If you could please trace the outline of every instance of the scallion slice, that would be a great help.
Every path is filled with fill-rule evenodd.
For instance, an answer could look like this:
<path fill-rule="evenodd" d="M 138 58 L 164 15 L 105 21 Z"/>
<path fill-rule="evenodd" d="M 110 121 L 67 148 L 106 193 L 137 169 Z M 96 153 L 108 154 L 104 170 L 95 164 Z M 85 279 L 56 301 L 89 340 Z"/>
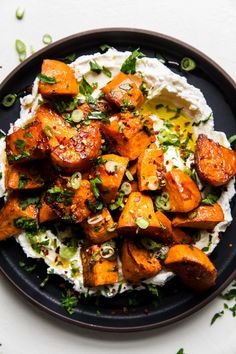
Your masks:
<path fill-rule="evenodd" d="M 82 176 L 80 172 L 76 172 L 71 176 L 70 183 L 72 188 L 75 189 L 79 189 L 81 182 Z"/>
<path fill-rule="evenodd" d="M 187 71 L 191 71 L 195 69 L 196 67 L 196 63 L 193 59 L 186 57 L 184 57 L 181 61 L 180 66 L 182 70 Z"/>
<path fill-rule="evenodd" d="M 75 254 L 77 250 L 77 248 L 72 246 L 66 247 L 68 246 L 64 246 L 60 247 L 59 255 L 61 255 L 59 256 L 65 259 L 69 259 L 72 258 Z"/>
<path fill-rule="evenodd" d="M 17 49 L 18 54 L 25 54 L 26 52 L 26 46 L 24 42 L 19 39 L 17 39 L 15 43 L 16 51 Z"/>
<path fill-rule="evenodd" d="M 139 228 L 143 229 L 147 229 L 149 225 L 149 221 L 144 217 L 137 217 L 135 220 L 135 222 Z"/>
<path fill-rule="evenodd" d="M 129 195 L 131 192 L 132 191 L 132 187 L 130 183 L 128 182 L 124 182 L 121 186 L 120 191 L 124 193 L 124 195 Z"/>
<path fill-rule="evenodd" d="M 49 34 L 44 34 L 42 40 L 45 45 L 47 45 L 51 43 L 52 43 L 52 36 Z"/>
<path fill-rule="evenodd" d="M 17 95 L 15 94 L 9 94 L 5 96 L 1 102 L 2 105 L 7 108 L 11 107 L 15 102 L 16 100 Z"/>
<path fill-rule="evenodd" d="M 235 140 L 236 142 L 236 135 L 232 135 L 234 136 L 231 136 L 228 140 L 231 145 Z"/>
<path fill-rule="evenodd" d="M 162 194 L 156 197 L 155 201 L 155 205 L 158 211 L 159 210 L 166 210 L 166 211 L 170 210 L 170 204 L 169 197 L 168 193 L 164 192 Z"/>
<path fill-rule="evenodd" d="M 133 176 L 129 170 L 126 170 L 125 174 L 127 178 L 129 181 L 133 181 L 134 180 Z"/>
<path fill-rule="evenodd" d="M 16 17 L 18 20 L 22 20 L 24 16 L 25 12 L 25 10 L 23 8 L 19 7 L 18 7 L 16 11 Z"/>

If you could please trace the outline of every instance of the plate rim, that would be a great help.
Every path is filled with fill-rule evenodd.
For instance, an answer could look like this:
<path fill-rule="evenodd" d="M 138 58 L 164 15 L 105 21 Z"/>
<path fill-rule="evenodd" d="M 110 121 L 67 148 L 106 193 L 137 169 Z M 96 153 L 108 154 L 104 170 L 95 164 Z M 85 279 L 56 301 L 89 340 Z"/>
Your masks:
<path fill-rule="evenodd" d="M 53 316 L 53 317 L 84 328 L 95 329 L 100 331 L 121 333 L 122 332 L 132 332 L 141 331 L 164 327 L 175 323 L 188 317 L 202 308 L 213 300 L 219 294 L 225 289 L 236 276 L 236 269 L 228 276 L 222 284 L 209 295 L 207 297 L 191 308 L 182 313 L 161 322 L 154 323 L 135 326 L 123 326 L 118 327 L 87 323 L 59 313 L 51 309 L 35 299 L 21 288 L 0 265 L 0 272 L 21 295 L 31 303 L 35 305 L 41 310 Z M 32 61 L 49 50 L 60 46 L 69 41 L 86 36 L 90 36 L 96 34 L 101 34 L 109 32 L 131 33 L 138 34 L 144 34 L 148 36 L 152 36 L 162 40 L 171 42 L 192 52 L 207 62 L 225 78 L 235 91 L 236 89 L 236 81 L 216 62 L 203 52 L 183 41 L 171 36 L 162 33 L 139 28 L 119 27 L 108 27 L 106 28 L 100 28 L 76 33 L 62 38 L 39 50 L 29 57 L 23 62 L 15 67 L 3 80 L 0 84 L 0 94 L 6 84 L 15 76 L 15 75 Z"/>

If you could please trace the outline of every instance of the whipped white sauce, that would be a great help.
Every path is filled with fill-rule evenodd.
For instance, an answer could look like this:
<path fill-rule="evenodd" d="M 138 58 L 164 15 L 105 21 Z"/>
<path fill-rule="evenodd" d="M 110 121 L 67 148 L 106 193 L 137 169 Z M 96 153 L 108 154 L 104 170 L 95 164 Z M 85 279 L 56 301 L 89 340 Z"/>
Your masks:
<path fill-rule="evenodd" d="M 174 73 L 157 59 L 145 57 L 137 60 L 136 70 L 142 74 L 145 82 L 149 89 L 148 100 L 157 97 L 160 99 L 168 100 L 177 106 L 183 108 L 184 113 L 196 122 L 203 120 L 210 116 L 210 118 L 204 125 L 194 126 L 194 132 L 196 136 L 201 133 L 205 134 L 210 138 L 228 148 L 230 145 L 224 133 L 214 131 L 214 121 L 211 108 L 207 105 L 206 101 L 201 91 L 188 83 L 186 79 Z M 19 234 L 16 238 L 27 256 L 33 258 L 43 258 L 48 267 L 48 272 L 60 275 L 66 280 L 73 284 L 75 290 L 80 292 L 92 294 L 99 291 L 105 296 L 114 296 L 118 291 L 123 292 L 132 289 L 132 285 L 127 284 L 123 277 L 121 264 L 119 259 L 119 282 L 113 285 L 106 286 L 95 288 L 85 288 L 83 285 L 83 273 L 80 252 L 81 246 L 79 245 L 77 251 L 72 258 L 60 264 L 54 261 L 57 256 L 55 251 L 58 246 L 63 246 L 63 239 L 49 230 L 37 236 L 41 242 L 48 240 L 47 252 L 39 255 L 32 247 L 25 233 Z M 121 66 L 124 61 L 130 54 L 130 52 L 120 52 L 112 48 L 103 54 L 98 53 L 91 55 L 85 55 L 78 58 L 70 65 L 73 70 L 78 81 L 84 76 L 90 84 L 97 82 L 97 87 L 92 94 L 95 99 L 100 94 L 100 90 L 111 78 L 107 77 L 104 73 L 98 75 L 90 71 L 89 61 L 94 60 L 101 66 L 107 67 L 112 72 L 112 77 L 119 73 Z M 208 247 L 206 253 L 210 254 L 219 242 L 219 233 L 224 232 L 232 220 L 229 202 L 235 193 L 234 183 L 234 179 L 232 179 L 218 201 L 222 208 L 224 213 L 224 221 L 218 224 L 211 233 L 204 230 L 200 230 L 200 239 L 195 245 L 201 249 Z M 32 94 L 28 95 L 21 99 L 21 106 L 20 117 L 10 128 L 9 133 L 24 125 L 32 120 L 42 98 L 38 91 L 38 80 L 36 77 L 33 87 Z M 179 152 L 174 146 L 170 146 L 165 154 L 165 164 L 168 171 L 172 169 L 173 164 L 182 170 L 186 167 L 190 167 L 193 157 L 191 155 L 185 163 L 181 158 Z M 0 196 L 4 196 L 5 190 L 4 179 L 4 168 L 6 156 L 5 151 L 5 139 L 0 139 L 0 170 L 3 174 L 3 177 L 0 182 Z M 163 286 L 169 278 L 174 275 L 164 269 L 154 277 L 146 280 L 143 283 Z M 159 131 L 163 126 L 163 121 L 153 114 L 154 128 L 155 131 Z M 76 273 L 72 271 L 75 263 L 78 270 Z M 138 289 L 142 289 L 145 286 L 141 285 Z"/>

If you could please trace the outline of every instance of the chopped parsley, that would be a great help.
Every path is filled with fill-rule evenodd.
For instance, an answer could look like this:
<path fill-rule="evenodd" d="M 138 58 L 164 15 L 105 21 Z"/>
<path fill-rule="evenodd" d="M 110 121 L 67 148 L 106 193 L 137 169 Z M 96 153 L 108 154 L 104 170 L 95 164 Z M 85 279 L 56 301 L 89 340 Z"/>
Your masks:
<path fill-rule="evenodd" d="M 0 174 L 0 180 L 1 180 L 3 175 L 1 171 Z"/>
<path fill-rule="evenodd" d="M 151 130 L 148 125 L 147 122 L 148 124 L 148 120 L 145 120 L 143 123 L 143 129 L 149 137 L 150 135 L 151 137 L 152 133 Z"/>
<path fill-rule="evenodd" d="M 74 312 L 75 307 L 78 305 L 78 297 L 69 289 L 64 293 L 62 295 L 60 301 L 62 305 L 69 315 L 70 315 L 74 314 L 75 310 Z"/>
<path fill-rule="evenodd" d="M 20 176 L 18 182 L 18 188 L 20 189 L 24 188 L 27 184 L 28 183 L 28 179 L 27 176 L 23 175 L 25 174 L 20 174 Z"/>
<path fill-rule="evenodd" d="M 219 312 L 214 314 L 214 315 L 211 320 L 211 323 L 209 324 L 213 325 L 216 320 L 223 316 L 224 312 L 224 310 L 223 310 Z"/>
<path fill-rule="evenodd" d="M 22 152 L 24 151 L 26 144 L 25 140 L 19 139 L 18 138 L 15 142 L 15 144 L 16 148 Z"/>
<path fill-rule="evenodd" d="M 56 78 L 54 77 L 50 77 L 41 73 L 37 75 L 39 76 L 38 77 L 40 81 L 41 82 L 52 85 L 52 84 L 56 84 L 57 82 Z"/>
<path fill-rule="evenodd" d="M 82 79 L 82 80 L 79 85 L 79 89 L 80 93 L 87 97 L 91 95 L 94 89 L 93 88 L 88 82 L 85 78 L 84 75 Z"/>
<path fill-rule="evenodd" d="M 124 62 L 121 67 L 120 71 L 126 74 L 135 74 L 136 72 L 136 64 L 137 58 L 143 57 L 144 55 L 143 53 L 139 51 L 139 47 L 138 49 L 134 50 L 131 54 Z"/>
<path fill-rule="evenodd" d="M 97 184 L 101 184 L 102 183 L 102 179 L 101 181 L 100 177 L 96 176 L 98 177 L 94 177 L 96 178 L 90 180 L 90 184 L 93 191 L 95 197 L 98 198 L 100 195 L 99 188 L 98 190 Z"/>
<path fill-rule="evenodd" d="M 102 44 L 104 45 L 100 45 L 99 48 L 102 53 L 105 53 L 109 48 L 110 50 L 111 46 L 106 44 Z"/>
<path fill-rule="evenodd" d="M 33 232 L 37 230 L 38 227 L 37 220 L 32 218 L 22 217 L 16 218 L 14 222 L 16 227 L 30 232 L 33 231 Z"/>
<path fill-rule="evenodd" d="M 25 270 L 30 273 L 34 271 L 37 266 L 37 264 L 29 265 L 27 264 L 23 261 L 19 261 L 19 266 Z"/>
<path fill-rule="evenodd" d="M 184 351 L 184 349 L 182 347 L 181 350 L 180 348 L 176 354 L 185 354 Z"/>
<path fill-rule="evenodd" d="M 215 204 L 220 197 L 221 193 L 221 190 L 214 189 L 212 192 L 213 193 L 209 193 L 202 201 L 202 204 L 208 205 L 212 205 Z"/>
<path fill-rule="evenodd" d="M 30 197 L 26 199 L 25 199 L 20 202 L 20 206 L 22 210 L 24 210 L 30 205 L 35 205 L 38 209 L 40 206 L 40 198 L 38 197 Z"/>
<path fill-rule="evenodd" d="M 107 68 L 103 66 L 101 66 L 94 60 L 92 61 L 89 62 L 89 63 L 91 71 L 96 72 L 94 73 L 100 74 L 102 72 L 107 76 L 108 76 L 110 79 L 112 75 L 111 71 Z"/>
<path fill-rule="evenodd" d="M 30 153 L 28 152 L 23 152 L 22 154 L 10 155 L 8 155 L 8 160 L 11 161 L 17 161 L 21 159 L 24 159 L 30 156 Z"/>
<path fill-rule="evenodd" d="M 76 58 L 76 54 L 75 53 L 71 53 L 73 54 L 69 54 L 68 56 L 61 58 L 56 59 L 60 61 L 61 61 L 67 64 L 69 64 L 73 62 L 73 60 L 74 62 Z"/>
<path fill-rule="evenodd" d="M 96 201 L 96 203 L 91 202 L 90 200 L 86 200 L 85 203 L 89 210 L 93 212 L 94 213 L 95 213 L 102 210 L 103 208 L 103 203 L 100 201 Z"/>
<path fill-rule="evenodd" d="M 97 111 L 92 112 L 88 113 L 88 119 L 93 120 L 101 120 L 103 122 L 110 123 L 109 119 L 105 113 L 103 112 Z"/>

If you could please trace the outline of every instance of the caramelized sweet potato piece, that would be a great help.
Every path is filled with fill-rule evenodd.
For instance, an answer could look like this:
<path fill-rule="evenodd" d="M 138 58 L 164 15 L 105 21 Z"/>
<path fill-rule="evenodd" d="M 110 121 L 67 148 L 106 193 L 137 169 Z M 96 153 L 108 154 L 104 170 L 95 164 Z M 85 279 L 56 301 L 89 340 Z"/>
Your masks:
<path fill-rule="evenodd" d="M 173 243 L 178 244 L 188 244 L 192 242 L 193 241 L 191 236 L 187 234 L 182 230 L 181 229 L 176 227 L 172 227 L 172 232 L 171 236 Z"/>
<path fill-rule="evenodd" d="M 101 89 L 104 93 L 107 100 L 114 104 L 122 109 L 133 110 L 141 105 L 144 99 L 142 92 L 138 87 L 142 84 L 142 80 L 136 76 L 132 75 L 127 75 L 121 72 L 116 76 L 104 87 Z"/>
<path fill-rule="evenodd" d="M 92 123 L 89 125 L 82 126 L 80 130 L 78 131 L 78 135 L 69 139 L 65 138 L 51 153 L 51 157 L 54 164 L 62 168 L 65 172 L 70 173 L 77 171 L 84 172 L 92 166 L 93 162 L 98 155 L 100 150 L 101 144 L 101 135 L 99 129 L 99 127 L 95 124 Z"/>
<path fill-rule="evenodd" d="M 166 184 L 165 189 L 169 195 L 170 205 L 170 212 L 188 212 L 196 208 L 200 203 L 201 199 L 201 195 L 199 190 L 197 186 L 191 178 L 186 174 L 180 170 L 174 169 L 171 171 L 166 173 L 165 176 L 166 180 Z"/>
<path fill-rule="evenodd" d="M 211 185 L 216 186 L 221 186 L 227 184 L 232 177 L 236 174 L 236 152 L 230 149 L 224 147 L 210 139 L 208 139 L 206 135 L 202 134 L 198 135 L 195 157 L 196 166 L 197 172 L 200 178 L 205 181 Z"/>
<path fill-rule="evenodd" d="M 33 164 L 25 163 L 23 164 L 10 165 L 8 171 L 7 184 L 7 188 L 10 189 L 16 190 L 21 189 L 36 189 L 44 187 L 45 181 L 41 172 L 40 166 Z"/>
<path fill-rule="evenodd" d="M 138 164 L 138 160 L 133 160 L 135 161 L 130 161 L 128 168 L 128 169 L 132 175 L 133 177 L 137 174 Z"/>
<path fill-rule="evenodd" d="M 78 94 L 78 86 L 73 70 L 66 64 L 60 61 L 56 60 L 44 59 L 41 69 L 41 74 L 51 79 L 54 83 L 46 83 L 41 78 L 39 85 L 39 92 L 43 95 L 70 95 L 74 96 Z"/>
<path fill-rule="evenodd" d="M 39 211 L 39 223 L 49 222 L 50 221 L 57 220 L 58 218 L 58 217 L 54 210 L 46 203 L 43 196 L 41 199 L 41 205 Z"/>
<path fill-rule="evenodd" d="M 0 211 L 0 240 L 3 240 L 9 237 L 17 234 L 21 232 L 21 228 L 19 227 L 20 223 L 18 223 L 20 220 L 25 221 L 29 221 L 36 220 L 38 211 L 34 204 L 27 206 L 24 211 L 21 206 L 22 199 L 23 198 L 16 194 L 11 194 L 3 207 Z"/>
<path fill-rule="evenodd" d="M 20 128 L 6 137 L 6 149 L 8 160 L 10 164 L 23 162 L 31 160 L 40 159 L 44 158 L 46 154 L 49 150 L 48 142 L 48 138 L 42 129 L 40 122 L 35 121 L 31 123 L 23 128 Z"/>
<path fill-rule="evenodd" d="M 49 145 L 51 150 L 52 150 L 62 142 L 64 138 L 68 138 L 69 139 L 72 137 L 76 136 L 78 133 L 76 129 L 72 128 L 69 124 L 65 122 L 63 118 L 59 116 L 56 112 L 47 105 L 41 105 L 37 111 L 35 119 L 36 121 L 40 122 L 41 125 L 44 132 L 47 136 Z"/>
<path fill-rule="evenodd" d="M 221 207 L 218 203 L 216 203 L 212 205 L 200 205 L 199 207 L 192 211 L 186 214 L 177 214 L 174 218 L 172 222 L 173 226 L 180 227 L 185 227 L 203 229 L 212 229 L 220 222 L 224 221 L 224 215 L 223 211 Z"/>
<path fill-rule="evenodd" d="M 101 193 L 102 198 L 106 203 L 110 203 L 113 200 L 115 200 L 117 194 L 123 178 L 128 162 L 128 158 L 123 157 L 113 154 L 102 155 L 102 156 L 98 158 L 97 163 L 97 167 L 95 168 L 93 173 L 94 177 L 97 176 L 101 179 L 101 184 L 98 184 L 98 187 Z"/>
<path fill-rule="evenodd" d="M 86 119 L 88 118 L 88 114 L 92 112 L 100 112 L 108 114 L 112 114 L 111 113 L 113 109 L 109 102 L 103 99 L 99 99 L 101 100 L 96 100 L 96 101 L 90 104 L 87 102 L 84 103 L 77 108 L 82 111 L 84 119 Z"/>
<path fill-rule="evenodd" d="M 166 267 L 172 271 L 181 278 L 182 282 L 188 287 L 197 292 L 202 292 L 213 286 L 215 282 L 217 274 L 217 270 L 208 257 L 199 249 L 191 245 L 176 245 L 171 247 L 166 258 L 165 263 Z"/>
<path fill-rule="evenodd" d="M 161 183 L 163 179 L 163 172 L 165 172 L 163 150 L 157 147 L 155 143 L 149 146 L 138 158 L 138 167 L 137 172 L 139 188 L 140 191 L 152 191 L 160 189 L 162 187 Z"/>
<path fill-rule="evenodd" d="M 79 223 L 86 219 L 90 215 L 91 211 L 88 207 L 88 203 L 95 204 L 96 200 L 91 189 L 90 184 L 87 180 L 81 180 L 81 183 L 79 189 L 73 189 L 70 185 L 70 178 L 66 177 L 59 177 L 54 181 L 54 185 L 46 193 L 45 201 L 55 212 L 58 216 L 60 218 L 66 221 L 74 223 Z"/>
<path fill-rule="evenodd" d="M 120 216 L 118 221 L 117 230 L 121 235 L 130 236 L 145 235 L 154 237 L 163 235 L 164 227 L 159 221 L 154 212 L 152 198 L 139 192 L 132 192 L 129 196 L 124 208 Z M 140 225 L 141 220 L 141 227 L 137 225 Z M 142 228 L 143 221 L 144 224 Z"/>
<path fill-rule="evenodd" d="M 129 239 L 125 239 L 122 246 L 121 253 L 121 258 L 123 275 L 126 281 L 133 283 L 138 283 L 141 281 L 154 276 L 161 270 L 161 265 L 159 261 L 154 257 L 152 253 L 147 250 L 143 248 L 139 248 L 134 241 Z"/>
<path fill-rule="evenodd" d="M 117 259 L 106 259 L 102 257 L 100 252 L 102 251 L 102 245 L 92 245 L 92 246 L 82 249 L 81 253 L 83 272 L 84 286 L 93 287 L 104 285 L 111 284 L 118 282 L 118 268 Z"/>
<path fill-rule="evenodd" d="M 114 238 L 118 236 L 116 230 L 116 225 L 113 220 L 112 216 L 107 208 L 103 208 L 101 213 L 94 214 L 90 215 L 90 217 L 82 223 L 82 227 L 86 236 L 90 241 L 90 242 L 95 244 L 104 242 Z"/>
<path fill-rule="evenodd" d="M 110 124 L 106 123 L 102 124 L 102 130 L 105 137 L 109 143 L 110 147 L 121 155 L 127 157 L 131 160 L 135 160 L 145 149 L 151 142 L 155 140 L 153 133 L 153 123 L 151 119 L 148 115 L 142 115 L 138 116 L 129 112 L 125 113 L 122 113 L 115 115 L 110 118 Z"/>

